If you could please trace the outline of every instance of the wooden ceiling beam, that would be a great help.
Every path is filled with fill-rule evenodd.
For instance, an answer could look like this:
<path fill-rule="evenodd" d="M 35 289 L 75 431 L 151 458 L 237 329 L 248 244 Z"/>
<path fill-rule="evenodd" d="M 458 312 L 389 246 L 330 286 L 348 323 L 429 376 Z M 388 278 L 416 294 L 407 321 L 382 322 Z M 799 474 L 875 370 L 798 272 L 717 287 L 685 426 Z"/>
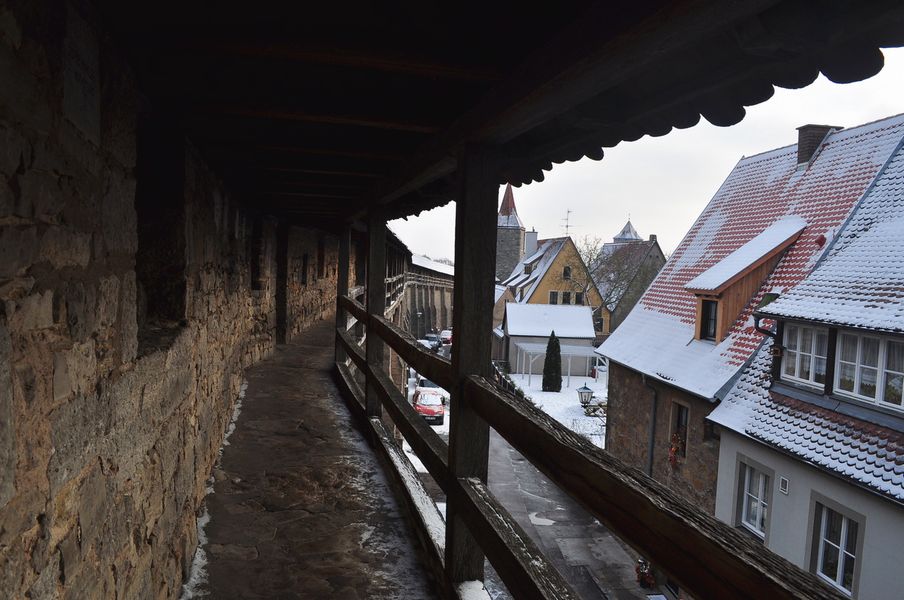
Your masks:
<path fill-rule="evenodd" d="M 389 119 L 376 116 L 367 116 L 324 114 L 312 113 L 297 109 L 291 109 L 264 107 L 218 105 L 203 105 L 195 107 L 193 113 L 207 115 L 221 115 L 233 117 L 312 123 L 356 127 L 363 127 L 424 134 L 434 134 L 441 130 L 441 125 L 415 122 L 398 119 Z"/>
<path fill-rule="evenodd" d="M 475 82 L 495 82 L 501 79 L 500 71 L 483 65 L 462 65 L 421 58 L 407 53 L 394 53 L 370 49 L 362 50 L 341 47 L 307 46 L 299 44 L 210 41 L 201 40 L 181 45 L 179 49 L 190 52 L 200 51 L 207 53 L 257 59 L 290 61 L 316 65 L 335 66 L 358 70 L 369 70 L 434 79 Z"/>

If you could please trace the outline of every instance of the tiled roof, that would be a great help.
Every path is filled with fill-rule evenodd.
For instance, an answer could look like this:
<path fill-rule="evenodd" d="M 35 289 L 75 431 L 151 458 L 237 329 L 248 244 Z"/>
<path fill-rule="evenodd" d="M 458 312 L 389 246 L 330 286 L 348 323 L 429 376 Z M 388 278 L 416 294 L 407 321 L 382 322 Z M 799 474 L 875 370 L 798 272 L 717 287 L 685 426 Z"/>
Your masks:
<path fill-rule="evenodd" d="M 780 317 L 805 319 L 838 325 L 893 332 L 904 332 L 904 148 L 900 148 L 857 208 L 823 261 L 802 283 L 767 306 L 763 312 Z"/>
<path fill-rule="evenodd" d="M 591 308 L 588 306 L 572 305 L 526 304 L 510 303 L 506 305 L 504 325 L 506 333 L 511 336 L 531 336 L 548 337 L 553 330 L 559 338 L 578 338 L 593 339 L 595 335 Z"/>
<path fill-rule="evenodd" d="M 507 227 L 524 229 L 524 226 L 517 213 L 514 201 L 513 191 L 511 185 L 507 183 L 504 195 L 503 200 L 498 213 L 497 222 L 497 227 Z"/>
<path fill-rule="evenodd" d="M 428 257 L 421 255 L 416 255 L 412 255 L 412 265 L 437 272 L 446 275 L 450 275 L 454 276 L 454 266 L 432 260 Z"/>
<path fill-rule="evenodd" d="M 615 361 L 704 397 L 713 398 L 760 345 L 763 336 L 753 328 L 752 312 L 766 293 L 784 293 L 794 287 L 813 267 L 826 247 L 823 237 L 831 240 L 904 136 L 904 116 L 897 116 L 861 126 L 831 133 L 811 161 L 798 169 L 796 145 L 741 159 L 671 257 L 632 312 L 601 347 L 600 352 Z M 686 284 L 758 235 L 785 215 L 797 215 L 808 224 L 796 242 L 787 250 L 775 269 L 728 330 L 726 339 L 719 343 L 693 341 L 697 298 L 685 289 Z"/>
<path fill-rule="evenodd" d="M 537 285 L 554 261 L 566 243 L 567 237 L 538 240 L 538 250 L 533 254 L 524 258 L 516 265 L 508 279 L 501 283 L 506 286 L 516 287 L 515 297 L 517 302 L 528 302 L 535 290 Z M 523 271 L 528 264 L 532 265 L 531 273 L 527 274 Z M 523 297 L 519 292 L 524 289 Z"/>
<path fill-rule="evenodd" d="M 791 454 L 817 466 L 899 501 L 904 501 L 904 434 L 896 431 L 771 391 L 769 373 L 771 340 L 767 340 L 721 403 L 707 418 L 729 429 Z"/>

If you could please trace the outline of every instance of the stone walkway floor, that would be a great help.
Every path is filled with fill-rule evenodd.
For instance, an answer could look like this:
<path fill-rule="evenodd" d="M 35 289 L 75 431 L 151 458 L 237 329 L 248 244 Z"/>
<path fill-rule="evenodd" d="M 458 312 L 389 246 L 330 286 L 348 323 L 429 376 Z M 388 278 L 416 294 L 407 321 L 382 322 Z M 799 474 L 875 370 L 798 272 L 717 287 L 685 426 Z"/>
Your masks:
<path fill-rule="evenodd" d="M 332 325 L 325 321 L 299 336 L 298 341 L 278 348 L 276 354 L 247 371 L 248 385 L 238 420 L 215 474 L 214 492 L 206 497 L 211 522 L 206 526 L 207 580 L 193 596 L 220 599 L 343 599 L 436 598 L 426 570 L 419 564 L 417 542 L 401 514 L 376 457 L 354 426 L 330 375 L 333 356 Z"/>

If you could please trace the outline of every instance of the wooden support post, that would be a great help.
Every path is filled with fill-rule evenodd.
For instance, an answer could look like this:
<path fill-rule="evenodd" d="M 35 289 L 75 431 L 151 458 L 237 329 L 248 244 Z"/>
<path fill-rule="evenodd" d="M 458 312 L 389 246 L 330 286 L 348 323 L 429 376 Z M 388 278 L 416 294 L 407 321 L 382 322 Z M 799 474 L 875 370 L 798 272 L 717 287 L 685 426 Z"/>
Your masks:
<path fill-rule="evenodd" d="M 347 324 L 347 316 L 340 299 L 344 296 L 348 295 L 349 285 L 350 241 L 350 228 L 346 227 L 339 233 L 338 248 L 337 298 L 336 311 L 336 328 L 346 332 Z M 336 343 L 335 359 L 337 363 L 344 363 L 346 359 L 346 354 L 340 343 Z"/>
<path fill-rule="evenodd" d="M 495 269 L 496 231 L 498 192 L 498 164 L 495 156 L 483 147 L 467 147 L 459 164 L 460 191 L 456 203 L 455 244 L 455 263 L 452 364 L 456 384 L 451 391 L 451 415 L 449 449 L 449 467 L 453 478 L 476 478 L 486 483 L 488 470 L 489 426 L 478 415 L 464 393 L 465 380 L 470 375 L 491 376 L 491 338 Z M 446 538 L 446 563 L 447 581 L 453 585 L 469 580 L 484 580 L 484 555 L 462 518 L 461 498 L 450 496 L 447 503 Z"/>
<path fill-rule="evenodd" d="M 371 212 L 368 218 L 368 251 L 366 303 L 368 314 L 383 317 L 386 305 L 385 293 L 386 263 L 386 222 L 384 216 L 377 212 Z M 366 337 L 366 355 L 368 364 L 371 368 L 383 370 L 384 366 L 384 342 L 374 332 L 369 330 Z M 371 417 L 381 415 L 381 402 L 372 378 L 368 374 L 366 388 L 366 416 Z"/>

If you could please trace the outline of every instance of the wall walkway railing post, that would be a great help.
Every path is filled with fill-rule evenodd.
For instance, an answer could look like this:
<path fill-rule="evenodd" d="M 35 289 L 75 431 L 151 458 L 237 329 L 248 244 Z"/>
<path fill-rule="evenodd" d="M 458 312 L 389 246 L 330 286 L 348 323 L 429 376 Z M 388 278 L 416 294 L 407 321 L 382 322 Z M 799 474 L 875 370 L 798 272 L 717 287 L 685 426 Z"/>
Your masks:
<path fill-rule="evenodd" d="M 385 288 L 386 268 L 386 224 L 385 217 L 377 211 L 372 211 L 368 216 L 368 252 L 366 302 L 367 311 L 371 315 L 384 316 L 386 304 Z M 367 331 L 366 342 L 366 356 L 368 364 L 372 369 L 384 369 L 384 343 L 378 335 L 373 335 L 371 331 Z M 365 400 L 365 414 L 369 417 L 382 415 L 381 400 L 371 374 L 367 373 Z"/>
<path fill-rule="evenodd" d="M 349 287 L 350 255 L 350 228 L 346 227 L 339 233 L 338 248 L 337 298 L 336 313 L 336 328 L 346 332 L 347 326 L 347 315 L 340 298 L 348 295 Z M 346 354 L 341 344 L 336 343 L 335 356 L 336 363 L 344 363 L 346 359 Z"/>
<path fill-rule="evenodd" d="M 459 194 L 456 201 L 454 293 L 452 367 L 455 384 L 451 391 L 451 416 L 449 446 L 449 468 L 453 479 L 476 478 L 486 483 L 488 470 L 489 426 L 477 413 L 464 391 L 466 378 L 471 375 L 491 376 L 491 336 L 494 286 L 498 189 L 498 164 L 496 156 L 485 147 L 467 147 L 461 155 L 458 173 L 460 183 Z M 448 498 L 446 529 L 446 580 L 454 586 L 465 581 L 484 580 L 484 554 L 462 518 L 463 498 L 453 495 Z"/>

